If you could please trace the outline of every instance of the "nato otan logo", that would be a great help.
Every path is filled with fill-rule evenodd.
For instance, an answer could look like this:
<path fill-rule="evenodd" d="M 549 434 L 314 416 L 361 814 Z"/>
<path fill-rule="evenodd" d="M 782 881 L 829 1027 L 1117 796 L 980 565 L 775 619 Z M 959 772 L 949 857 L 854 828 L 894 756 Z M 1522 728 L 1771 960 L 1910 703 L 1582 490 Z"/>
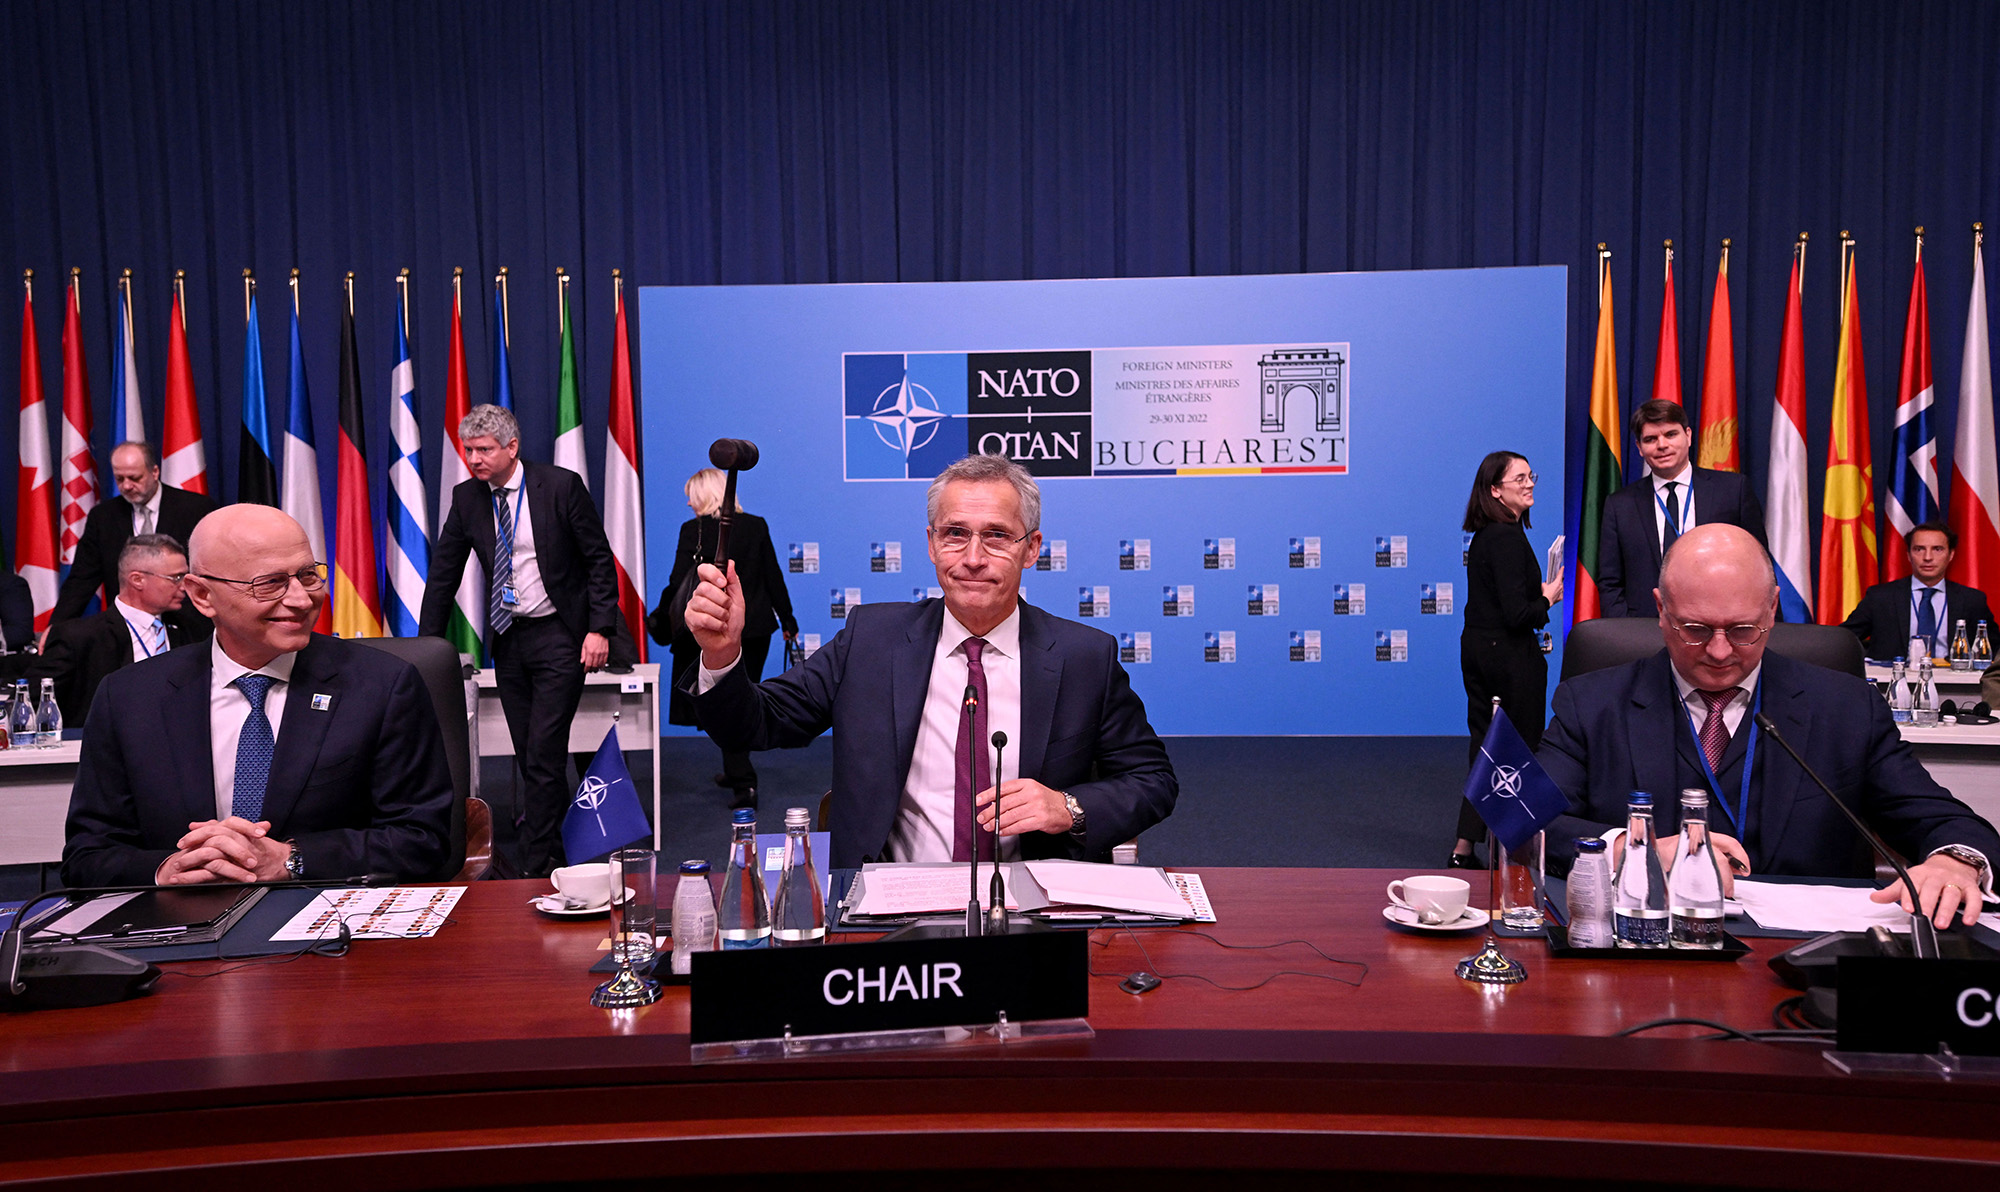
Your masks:
<path fill-rule="evenodd" d="M 573 800 L 574 806 L 585 811 L 596 812 L 611 795 L 614 787 L 627 779 L 615 777 L 608 781 L 604 778 L 595 774 L 589 774 L 583 779 Z"/>
<path fill-rule="evenodd" d="M 1038 475 L 1090 475 L 1091 353 L 1087 351 L 1038 351 L 1009 353 L 924 352 L 902 353 L 848 353 L 843 356 L 843 405 L 845 476 L 848 480 L 928 479 L 965 454 L 1000 454 L 1022 464 Z"/>

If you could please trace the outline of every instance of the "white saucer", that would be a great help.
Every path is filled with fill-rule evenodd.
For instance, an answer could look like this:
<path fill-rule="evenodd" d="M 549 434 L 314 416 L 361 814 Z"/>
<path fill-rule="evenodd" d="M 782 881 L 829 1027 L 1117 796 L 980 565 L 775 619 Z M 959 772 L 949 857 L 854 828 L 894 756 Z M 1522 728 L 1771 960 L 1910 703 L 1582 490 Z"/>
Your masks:
<path fill-rule="evenodd" d="M 529 899 L 528 904 L 543 913 L 560 918 L 581 918 L 600 917 L 608 914 L 609 902 L 578 908 L 568 908 L 557 895 L 544 895 Z M 628 899 L 635 894 L 631 887 L 626 887 L 625 895 Z"/>
<path fill-rule="evenodd" d="M 1407 908 L 1391 904 L 1383 909 L 1384 918 L 1395 925 L 1422 931 L 1448 933 L 1461 932 L 1486 925 L 1489 921 L 1488 911 L 1468 906 L 1458 919 L 1441 924 L 1426 924 L 1418 921 L 1415 912 Z"/>

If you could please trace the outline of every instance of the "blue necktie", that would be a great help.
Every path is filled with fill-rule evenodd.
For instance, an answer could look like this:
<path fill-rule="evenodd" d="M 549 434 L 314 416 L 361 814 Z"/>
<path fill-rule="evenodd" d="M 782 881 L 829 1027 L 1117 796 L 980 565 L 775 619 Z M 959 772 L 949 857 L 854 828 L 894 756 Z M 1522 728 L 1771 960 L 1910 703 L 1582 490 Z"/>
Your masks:
<path fill-rule="evenodd" d="M 261 674 L 245 674 L 235 681 L 250 706 L 239 737 L 233 786 L 232 814 L 255 823 L 262 818 L 265 797 L 274 750 L 274 732 L 265 710 L 265 700 L 274 678 Z"/>
<path fill-rule="evenodd" d="M 493 573 L 489 581 L 488 627 L 491 635 L 496 637 L 510 628 L 513 615 L 511 609 L 502 600 L 503 593 L 512 585 L 512 556 L 515 528 L 506 490 L 495 488 L 494 493 L 497 530 L 493 564 Z"/>
<path fill-rule="evenodd" d="M 157 617 L 152 620 L 150 627 L 149 639 L 151 652 L 149 656 L 156 655 L 165 650 L 167 644 L 164 623 Z"/>
<path fill-rule="evenodd" d="M 1939 628 L 1937 614 L 1933 604 L 1933 599 L 1937 594 L 1937 588 L 1927 587 L 1922 589 L 1922 598 L 1918 603 L 1918 614 L 1916 636 L 1923 638 L 1934 657 L 1936 653 L 1936 643 Z"/>

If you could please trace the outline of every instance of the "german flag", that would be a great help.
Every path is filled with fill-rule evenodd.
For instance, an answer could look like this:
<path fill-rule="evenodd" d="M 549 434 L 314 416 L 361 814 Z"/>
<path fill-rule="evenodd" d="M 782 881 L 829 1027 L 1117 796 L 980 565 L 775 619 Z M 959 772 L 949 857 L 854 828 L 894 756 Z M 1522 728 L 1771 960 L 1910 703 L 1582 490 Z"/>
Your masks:
<path fill-rule="evenodd" d="M 384 636 L 365 444 L 363 405 L 353 313 L 353 274 L 347 275 L 341 337 L 335 559 L 333 579 L 333 628 L 336 636 L 347 638 Z"/>
<path fill-rule="evenodd" d="M 1599 564 L 1599 546 L 1604 500 L 1621 485 L 1621 438 L 1617 385 L 1613 295 L 1608 249 L 1599 244 L 1599 297 L 1600 305 L 1590 407 L 1590 425 L 1586 433 L 1582 506 L 1577 553 L 1579 568 L 1573 605 L 1577 622 L 1601 617 L 1601 604 L 1596 580 Z"/>
<path fill-rule="evenodd" d="M 1879 580 L 1872 480 L 1872 460 L 1852 240 L 1843 242 L 1846 258 L 1842 291 L 1842 315 L 1823 497 L 1819 579 L 1816 608 L 1820 624 L 1840 625 L 1867 589 Z"/>

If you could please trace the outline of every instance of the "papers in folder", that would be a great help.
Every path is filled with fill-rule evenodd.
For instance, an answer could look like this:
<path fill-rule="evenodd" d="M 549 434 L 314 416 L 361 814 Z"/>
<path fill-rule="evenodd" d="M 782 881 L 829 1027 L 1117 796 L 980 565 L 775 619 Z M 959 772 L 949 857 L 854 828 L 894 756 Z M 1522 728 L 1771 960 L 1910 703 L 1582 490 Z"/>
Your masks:
<path fill-rule="evenodd" d="M 1175 874 L 1185 887 L 1157 868 L 1052 860 L 1010 863 L 1001 867 L 1008 911 L 1040 912 L 1052 918 L 1128 915 L 1154 919 L 1214 921 L 1197 875 Z M 848 892 L 846 906 L 848 918 L 903 918 L 963 911 L 970 897 L 967 867 L 963 862 L 928 864 L 873 864 L 865 866 Z M 986 908 L 991 869 L 982 865 L 978 889 L 981 906 Z"/>
<path fill-rule="evenodd" d="M 1871 889 L 1842 886 L 1759 882 L 1749 879 L 1737 879 L 1734 899 L 1761 928 L 1820 933 L 1839 931 L 1864 931 L 1880 925 L 1894 932 L 1909 932 L 1910 918 L 1897 903 L 1876 903 L 1870 899 Z M 1982 914 L 1981 923 L 1989 928 L 2000 929 L 2000 914 Z"/>

